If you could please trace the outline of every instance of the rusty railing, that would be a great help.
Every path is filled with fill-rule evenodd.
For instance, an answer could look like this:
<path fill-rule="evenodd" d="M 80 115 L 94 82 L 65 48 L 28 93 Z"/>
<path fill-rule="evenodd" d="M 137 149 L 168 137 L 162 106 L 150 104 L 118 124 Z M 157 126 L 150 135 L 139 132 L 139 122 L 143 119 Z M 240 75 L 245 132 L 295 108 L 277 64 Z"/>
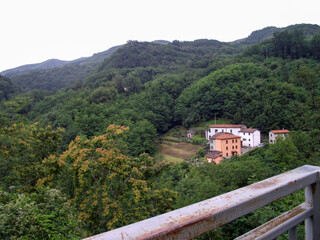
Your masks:
<path fill-rule="evenodd" d="M 255 229 L 237 238 L 238 240 L 249 239 L 274 239 L 284 233 L 289 232 L 289 239 L 297 239 L 297 225 L 305 221 L 305 238 L 309 240 L 320 240 L 320 188 L 319 177 L 320 167 L 306 165 L 290 171 L 253 184 L 227 193 L 195 204 L 191 205 L 151 218 L 104 233 L 88 238 L 94 240 L 122 240 L 126 239 L 130 240 L 165 239 L 190 239 L 234 220 L 268 204 L 283 197 L 299 190 L 305 188 L 305 202 L 298 206 Z"/>

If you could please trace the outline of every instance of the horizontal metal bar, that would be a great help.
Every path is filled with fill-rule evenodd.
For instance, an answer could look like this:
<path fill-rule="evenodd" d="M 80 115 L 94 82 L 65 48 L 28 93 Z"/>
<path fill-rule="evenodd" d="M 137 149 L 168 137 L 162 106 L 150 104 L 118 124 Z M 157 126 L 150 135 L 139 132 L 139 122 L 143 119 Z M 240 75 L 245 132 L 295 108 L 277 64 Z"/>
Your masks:
<path fill-rule="evenodd" d="M 305 203 L 300 205 L 277 217 L 262 225 L 243 235 L 235 239 L 238 240 L 248 240 L 252 239 L 259 240 L 264 240 L 273 239 L 277 237 L 286 232 L 292 228 L 296 226 L 312 215 L 312 208 Z"/>
<path fill-rule="evenodd" d="M 301 167 L 265 180 L 210 199 L 151 218 L 120 228 L 98 235 L 89 238 L 87 239 L 112 240 L 118 240 L 133 239 L 137 240 L 158 239 L 190 239 L 224 224 L 255 210 L 271 202 L 283 197 L 317 181 L 320 168 L 306 165 Z"/>

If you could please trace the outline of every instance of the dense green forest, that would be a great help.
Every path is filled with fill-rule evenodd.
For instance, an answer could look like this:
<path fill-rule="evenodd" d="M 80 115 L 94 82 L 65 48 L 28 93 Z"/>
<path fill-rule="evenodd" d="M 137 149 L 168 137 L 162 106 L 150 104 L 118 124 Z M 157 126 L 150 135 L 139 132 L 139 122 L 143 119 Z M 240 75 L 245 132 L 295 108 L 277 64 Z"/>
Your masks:
<path fill-rule="evenodd" d="M 306 164 L 319 165 L 320 121 L 320 27 L 316 25 L 296 25 L 281 29 L 271 27 L 252 33 L 248 38 L 229 43 L 203 39 L 190 42 L 145 42 L 131 41 L 113 51 L 104 59 L 81 67 L 75 64 L 44 70 L 32 70 L 10 77 L 0 76 L 0 218 L 0 238 L 7 239 L 23 238 L 32 239 L 54 238 L 63 239 L 77 239 L 106 231 L 206 199 Z M 195 166 L 187 162 L 173 163 L 156 158 L 158 137 L 177 126 L 189 127 L 214 118 L 226 118 L 235 124 L 240 123 L 260 129 L 263 134 L 273 129 L 291 129 L 291 136 L 274 144 L 255 149 L 246 154 L 227 159 L 218 165 L 206 163 Z M 303 195 L 299 192 L 202 236 L 198 239 L 231 239 L 255 227 L 294 206 L 303 199 Z M 60 81 L 64 75 L 68 81 Z"/>

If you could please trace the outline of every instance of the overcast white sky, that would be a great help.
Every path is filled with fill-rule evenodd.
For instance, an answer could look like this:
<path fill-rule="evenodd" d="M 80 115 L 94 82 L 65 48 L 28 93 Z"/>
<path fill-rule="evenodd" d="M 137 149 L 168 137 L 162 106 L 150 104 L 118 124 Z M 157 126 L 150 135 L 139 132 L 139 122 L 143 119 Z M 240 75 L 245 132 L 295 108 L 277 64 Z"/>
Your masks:
<path fill-rule="evenodd" d="M 320 24 L 320 0 L 271 0 L 267 1 L 249 0 L 223 0 L 219 1 L 213 0 L 128 0 L 0 0 L 0 71 L 26 64 L 37 63 L 53 58 L 64 60 L 71 60 L 81 57 L 90 56 L 94 53 L 101 52 L 113 46 L 123 44 L 130 40 L 147 41 L 160 40 L 186 40 L 190 41 L 203 38 L 214 39 L 221 41 L 231 41 L 247 37 L 252 31 L 261 29 L 268 26 L 284 27 L 293 24 L 303 23 Z"/>

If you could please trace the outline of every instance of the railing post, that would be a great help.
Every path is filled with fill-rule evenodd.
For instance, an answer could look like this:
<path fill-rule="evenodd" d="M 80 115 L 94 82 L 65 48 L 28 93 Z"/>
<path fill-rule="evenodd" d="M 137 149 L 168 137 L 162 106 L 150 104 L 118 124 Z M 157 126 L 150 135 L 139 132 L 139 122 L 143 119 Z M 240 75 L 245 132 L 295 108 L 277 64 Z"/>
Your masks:
<path fill-rule="evenodd" d="M 317 181 L 317 182 L 305 188 L 305 193 L 306 203 L 311 206 L 312 206 L 313 210 L 313 215 L 309 218 L 305 220 L 305 227 L 306 239 L 309 240 L 320 240 L 320 190 L 320 186 L 319 177 Z"/>
<path fill-rule="evenodd" d="M 289 230 L 289 240 L 297 240 L 297 226 L 294 227 Z"/>

